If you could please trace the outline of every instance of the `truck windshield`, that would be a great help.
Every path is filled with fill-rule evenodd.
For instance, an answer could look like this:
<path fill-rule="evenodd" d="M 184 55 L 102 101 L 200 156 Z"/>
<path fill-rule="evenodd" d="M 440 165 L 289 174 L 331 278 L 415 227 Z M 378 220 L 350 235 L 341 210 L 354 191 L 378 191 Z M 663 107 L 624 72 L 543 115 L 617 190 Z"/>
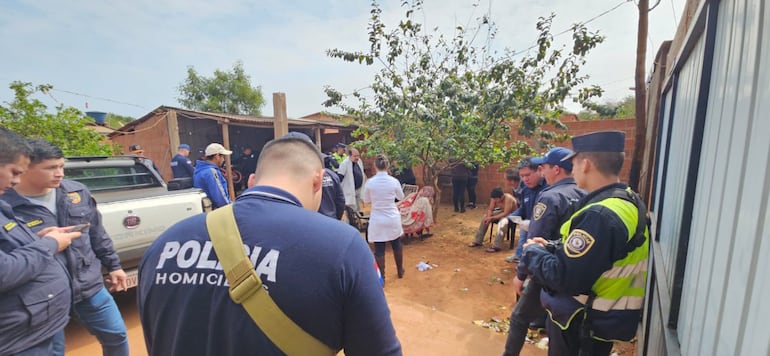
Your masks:
<path fill-rule="evenodd" d="M 92 191 L 101 191 L 127 189 L 131 189 L 141 187 L 153 187 L 161 185 L 147 168 L 141 165 L 134 165 L 122 167 L 91 167 L 65 168 L 65 176 L 70 179 L 77 181 L 85 185 Z"/>

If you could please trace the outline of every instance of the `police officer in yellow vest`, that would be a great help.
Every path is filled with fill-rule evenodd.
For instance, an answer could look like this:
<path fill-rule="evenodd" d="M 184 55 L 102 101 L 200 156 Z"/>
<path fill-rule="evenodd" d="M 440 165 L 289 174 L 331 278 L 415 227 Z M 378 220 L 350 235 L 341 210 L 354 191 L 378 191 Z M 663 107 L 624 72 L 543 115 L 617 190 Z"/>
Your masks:
<path fill-rule="evenodd" d="M 523 259 L 529 274 L 544 286 L 541 300 L 550 317 L 548 335 L 550 340 L 549 355 L 609 355 L 614 341 L 629 341 L 634 338 L 640 319 L 644 297 L 648 254 L 648 238 L 646 208 L 637 194 L 632 192 L 627 185 L 619 182 L 619 175 L 624 159 L 625 133 L 617 131 L 607 131 L 577 136 L 572 139 L 574 154 L 565 158 L 572 160 L 574 177 L 579 187 L 589 192 L 578 204 L 570 218 L 560 227 L 561 241 L 553 244 L 541 238 L 535 238 L 526 243 Z"/>

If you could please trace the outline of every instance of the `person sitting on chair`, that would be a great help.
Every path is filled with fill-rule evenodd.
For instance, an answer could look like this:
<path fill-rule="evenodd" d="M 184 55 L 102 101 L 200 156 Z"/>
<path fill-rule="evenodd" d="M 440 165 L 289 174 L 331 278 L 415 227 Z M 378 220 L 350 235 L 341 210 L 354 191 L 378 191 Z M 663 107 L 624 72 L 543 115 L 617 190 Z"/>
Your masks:
<path fill-rule="evenodd" d="M 497 223 L 497 231 L 496 231 L 493 245 L 486 250 L 488 252 L 497 252 L 501 250 L 503 236 L 508 226 L 508 219 L 503 219 L 517 208 L 515 199 L 512 194 L 503 192 L 502 188 L 498 187 L 493 189 L 490 195 L 491 197 L 487 212 L 482 220 L 475 236 L 475 240 L 468 245 L 470 247 L 477 247 L 481 246 L 488 227 L 493 223 Z"/>

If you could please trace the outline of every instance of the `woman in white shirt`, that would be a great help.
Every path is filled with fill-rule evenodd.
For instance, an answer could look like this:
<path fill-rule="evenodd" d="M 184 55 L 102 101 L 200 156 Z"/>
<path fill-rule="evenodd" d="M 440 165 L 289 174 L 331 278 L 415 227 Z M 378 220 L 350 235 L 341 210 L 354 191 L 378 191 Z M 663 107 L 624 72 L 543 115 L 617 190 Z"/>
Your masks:
<path fill-rule="evenodd" d="M 402 245 L 400 239 L 403 234 L 400 214 L 395 202 L 396 199 L 403 200 L 404 196 L 402 188 L 397 180 L 388 174 L 389 162 L 387 157 L 381 153 L 375 157 L 374 165 L 377 172 L 373 177 L 366 181 L 363 197 L 364 203 L 371 203 L 371 208 L 368 229 L 368 240 L 375 243 L 375 259 L 379 267 L 383 280 L 385 279 L 385 257 L 386 243 L 390 242 L 392 247 L 398 274 L 398 278 L 402 278 L 404 274 Z"/>

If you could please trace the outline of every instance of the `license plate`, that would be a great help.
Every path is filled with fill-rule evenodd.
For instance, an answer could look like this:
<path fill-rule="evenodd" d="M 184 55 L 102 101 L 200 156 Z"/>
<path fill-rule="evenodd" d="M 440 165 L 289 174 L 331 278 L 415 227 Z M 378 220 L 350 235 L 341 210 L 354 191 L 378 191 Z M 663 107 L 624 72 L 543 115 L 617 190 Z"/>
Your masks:
<path fill-rule="evenodd" d="M 138 284 L 138 269 L 134 269 L 126 272 L 127 276 L 127 288 L 133 288 L 137 286 Z"/>

